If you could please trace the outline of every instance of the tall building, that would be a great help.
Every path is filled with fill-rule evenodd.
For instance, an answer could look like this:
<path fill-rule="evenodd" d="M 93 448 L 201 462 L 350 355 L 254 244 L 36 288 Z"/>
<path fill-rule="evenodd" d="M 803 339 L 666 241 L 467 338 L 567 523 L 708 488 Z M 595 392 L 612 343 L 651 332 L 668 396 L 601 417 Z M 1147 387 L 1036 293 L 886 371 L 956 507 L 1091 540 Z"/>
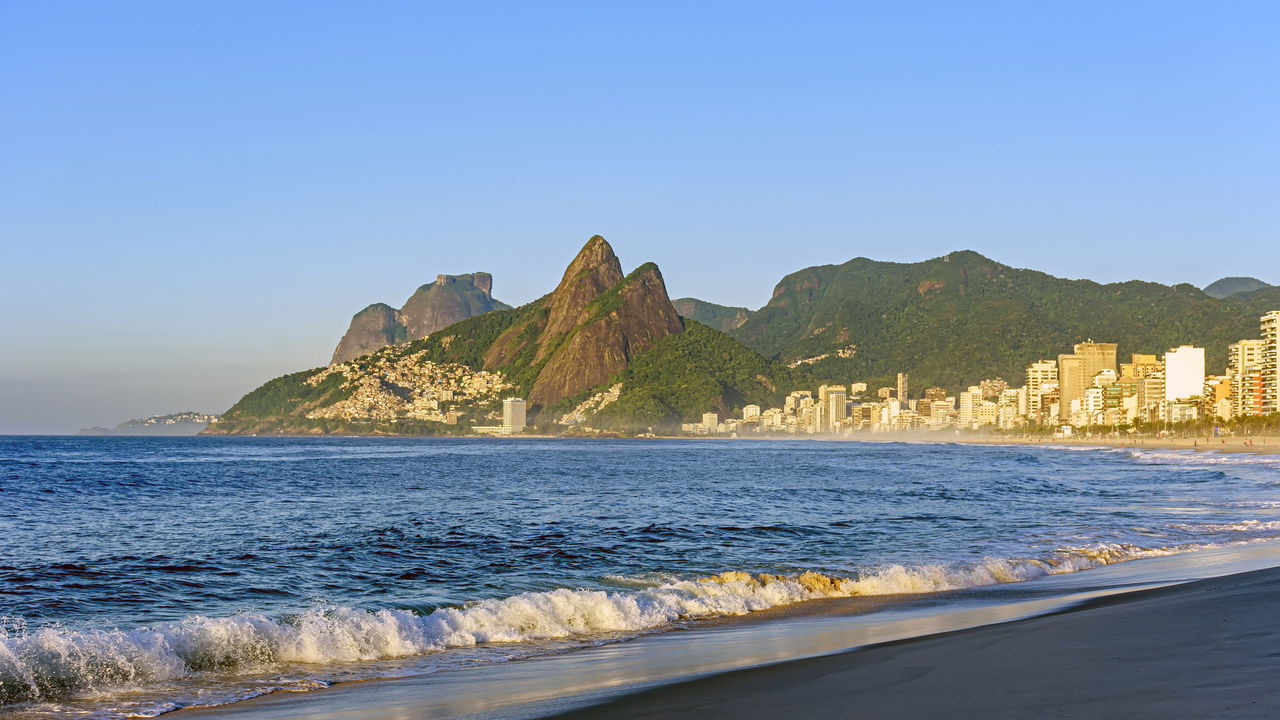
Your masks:
<path fill-rule="evenodd" d="M 1280 309 L 1266 313 L 1261 319 L 1261 326 L 1263 346 L 1261 357 L 1262 392 L 1262 410 L 1264 414 L 1280 412 Z"/>
<path fill-rule="evenodd" d="M 1084 343 L 1077 343 L 1074 347 L 1074 354 L 1082 358 L 1084 366 L 1085 382 L 1087 386 L 1097 374 L 1106 370 L 1117 371 L 1117 343 L 1097 343 L 1089 341 Z"/>
<path fill-rule="evenodd" d="M 1254 416 L 1263 414 L 1264 380 L 1262 360 L 1264 341 L 1259 339 L 1243 339 L 1229 346 L 1227 374 L 1230 384 L 1230 397 L 1231 415 L 1236 416 Z"/>
<path fill-rule="evenodd" d="M 526 426 L 526 400 L 519 398 L 507 398 L 503 400 L 503 420 L 502 425 L 507 432 L 516 433 L 522 432 Z"/>
<path fill-rule="evenodd" d="M 972 427 L 977 421 L 983 399 L 981 386 L 970 386 L 968 390 L 959 394 L 959 401 L 958 422 L 961 427 Z"/>
<path fill-rule="evenodd" d="M 1202 397 L 1205 383 L 1205 349 L 1185 345 L 1169 350 L 1164 356 L 1165 382 L 1165 402 L 1171 402 Z"/>
<path fill-rule="evenodd" d="M 843 386 L 827 389 L 824 399 L 826 407 L 825 418 L 825 431 L 830 432 L 836 432 L 844 426 L 846 415 L 846 394 Z"/>
<path fill-rule="evenodd" d="M 1078 405 L 1088 384 L 1085 376 L 1083 359 L 1079 355 L 1073 354 L 1064 354 L 1057 357 L 1060 415 L 1065 418 L 1071 414 L 1073 402 Z"/>
<path fill-rule="evenodd" d="M 1044 393 L 1048 390 L 1047 386 L 1052 385 L 1055 389 L 1058 385 L 1058 365 L 1054 361 L 1044 360 L 1028 365 L 1026 372 L 1027 409 L 1026 416 L 1036 421 L 1040 421 L 1044 409 L 1042 400 Z"/>
<path fill-rule="evenodd" d="M 904 403 L 908 400 L 908 374 L 900 372 L 897 375 L 896 391 L 897 393 L 896 397 Z"/>
<path fill-rule="evenodd" d="M 1073 409 L 1073 403 L 1078 406 L 1083 398 L 1085 390 L 1091 386 L 1094 377 L 1104 370 L 1117 371 L 1117 344 L 1088 342 L 1074 344 L 1074 353 L 1067 355 L 1060 355 L 1058 364 L 1061 413 L 1065 418 Z"/>

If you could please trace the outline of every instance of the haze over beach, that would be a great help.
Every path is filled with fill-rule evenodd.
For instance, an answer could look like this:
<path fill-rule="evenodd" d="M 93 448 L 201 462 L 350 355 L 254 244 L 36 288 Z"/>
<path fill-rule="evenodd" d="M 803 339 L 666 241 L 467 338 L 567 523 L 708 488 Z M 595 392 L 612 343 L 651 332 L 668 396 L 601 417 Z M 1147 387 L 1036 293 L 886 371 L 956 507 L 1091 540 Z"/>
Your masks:
<path fill-rule="evenodd" d="M 0 499 L 0 716 L 17 720 L 181 718 L 779 718 L 1271 718 L 1280 714 L 1274 609 L 1280 588 L 1280 113 L 1273 5 L 932 3 L 466 4 L 402 3 L 70 3 L 0 6 L 0 63 L 12 69 L 0 118 Z"/>

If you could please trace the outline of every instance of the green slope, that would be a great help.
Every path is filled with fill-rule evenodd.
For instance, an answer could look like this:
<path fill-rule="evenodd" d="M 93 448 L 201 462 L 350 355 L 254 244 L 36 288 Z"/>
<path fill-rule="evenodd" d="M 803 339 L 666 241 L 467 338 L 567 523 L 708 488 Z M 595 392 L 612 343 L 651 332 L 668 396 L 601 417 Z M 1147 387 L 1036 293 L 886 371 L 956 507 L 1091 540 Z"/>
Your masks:
<path fill-rule="evenodd" d="M 1027 363 L 1069 352 L 1073 344 L 1090 338 L 1119 343 L 1121 356 L 1136 352 L 1159 353 L 1186 342 L 1207 348 L 1210 371 L 1221 371 L 1229 342 L 1258 335 L 1258 309 L 1272 300 L 1264 289 L 1257 298 L 1214 299 L 1192 285 L 1167 286 L 1139 281 L 1111 284 L 1058 278 L 1036 271 L 1011 268 L 967 250 L 919 263 L 897 264 L 858 258 L 841 265 L 812 267 L 787 276 L 778 285 L 771 301 L 731 334 L 762 354 L 784 360 L 815 357 L 854 345 L 857 352 L 849 358 L 830 357 L 812 366 L 818 376 L 886 383 L 899 371 L 909 372 L 915 390 L 935 384 L 954 389 L 987 377 L 1001 376 L 1017 384 Z"/>
<path fill-rule="evenodd" d="M 719 305 L 694 298 L 682 298 L 671 301 L 681 316 L 692 319 L 722 332 L 730 332 L 745 323 L 751 316 L 751 311 L 746 308 Z"/>
<path fill-rule="evenodd" d="M 718 411 L 722 417 L 739 412 L 744 405 L 779 406 L 786 393 L 793 389 L 810 387 L 812 380 L 807 374 L 768 360 L 725 334 L 690 319 L 685 319 L 685 332 L 664 337 L 651 349 L 635 358 L 626 370 L 612 381 L 624 384 L 620 397 L 597 414 L 591 424 L 598 427 L 625 430 L 636 430 L 651 427 L 670 431 L 682 422 L 697 420 L 703 412 Z"/>

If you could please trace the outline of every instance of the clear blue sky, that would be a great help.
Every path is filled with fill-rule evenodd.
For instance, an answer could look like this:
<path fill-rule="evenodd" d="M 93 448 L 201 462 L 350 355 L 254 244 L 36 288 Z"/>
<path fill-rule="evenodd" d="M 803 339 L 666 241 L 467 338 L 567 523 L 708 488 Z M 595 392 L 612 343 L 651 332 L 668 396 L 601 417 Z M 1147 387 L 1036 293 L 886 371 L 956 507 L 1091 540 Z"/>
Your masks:
<path fill-rule="evenodd" d="M 672 293 L 758 308 L 785 272 L 860 256 L 911 262 L 968 247 L 1007 263 L 1076 278 L 1205 283 L 1224 275 L 1252 275 L 1280 284 L 1280 6 L 1270 2 L 480 3 L 378 2 L 0 2 L 0 303 L 0 432 L 60 432 L 183 408 L 219 411 L 270 376 L 324 363 L 353 312 L 376 300 L 397 304 L 440 272 L 491 271 L 497 298 L 520 304 L 549 290 L 579 245 L 596 232 L 609 238 L 627 266 L 658 261 Z"/>

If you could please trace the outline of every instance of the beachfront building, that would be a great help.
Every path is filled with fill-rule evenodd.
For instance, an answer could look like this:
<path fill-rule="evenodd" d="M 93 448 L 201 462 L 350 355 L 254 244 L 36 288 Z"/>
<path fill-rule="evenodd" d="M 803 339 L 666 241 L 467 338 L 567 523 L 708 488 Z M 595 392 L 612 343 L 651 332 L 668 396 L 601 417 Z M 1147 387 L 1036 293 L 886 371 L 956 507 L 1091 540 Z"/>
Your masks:
<path fill-rule="evenodd" d="M 507 428 L 510 433 L 516 433 L 523 432 L 526 426 L 526 401 L 521 398 L 508 398 L 503 400 L 503 426 Z"/>
<path fill-rule="evenodd" d="M 1046 414 L 1043 400 L 1046 393 L 1051 389 L 1058 389 L 1058 365 L 1052 360 L 1041 360 L 1027 366 L 1026 374 L 1027 410 L 1025 415 L 1034 422 L 1040 423 L 1045 420 Z"/>
<path fill-rule="evenodd" d="M 1205 352 L 1203 348 L 1184 345 L 1170 350 L 1164 356 L 1165 384 L 1165 402 L 1173 402 L 1202 397 L 1205 380 Z"/>
<path fill-rule="evenodd" d="M 1280 309 L 1266 313 L 1261 319 L 1262 342 L 1261 361 L 1262 389 L 1262 412 L 1266 414 L 1280 412 Z"/>
<path fill-rule="evenodd" d="M 521 398 L 507 398 L 503 400 L 502 424 L 494 426 L 474 426 L 470 429 L 475 433 L 490 435 L 511 435 L 523 432 L 526 427 L 526 401 Z"/>
<path fill-rule="evenodd" d="M 1231 385 L 1230 390 L 1231 416 L 1255 416 L 1263 414 L 1264 378 L 1262 361 L 1264 341 L 1260 339 L 1243 339 L 1229 346 L 1227 376 Z"/>

